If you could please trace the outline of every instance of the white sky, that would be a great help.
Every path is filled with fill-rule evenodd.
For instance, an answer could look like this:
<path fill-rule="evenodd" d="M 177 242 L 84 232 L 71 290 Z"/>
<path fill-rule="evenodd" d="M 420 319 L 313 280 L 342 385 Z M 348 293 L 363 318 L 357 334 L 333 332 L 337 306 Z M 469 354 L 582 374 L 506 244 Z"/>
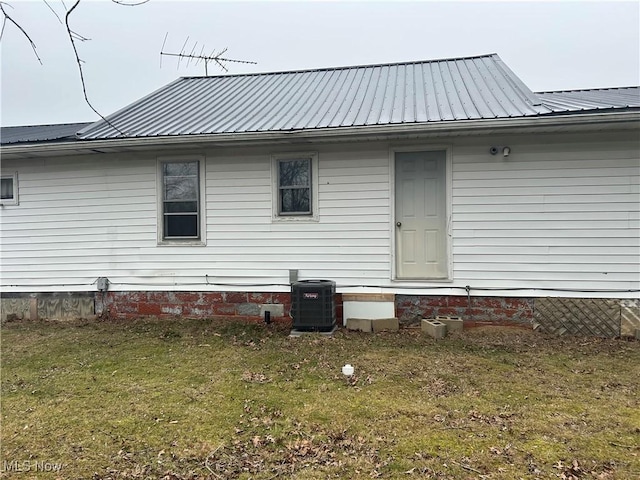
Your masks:
<path fill-rule="evenodd" d="M 181 64 L 178 69 L 176 59 L 165 57 L 160 68 L 160 52 L 166 32 L 170 33 L 165 50 L 178 52 L 189 36 L 189 51 L 196 40 L 207 52 L 228 47 L 228 57 L 257 61 L 258 65 L 229 64 L 230 73 L 274 71 L 447 58 L 495 53 L 534 91 L 640 85 L 640 2 L 587 2 L 583 1 L 525 2 L 276 2 L 152 1 L 137 7 L 122 6 L 106 1 L 82 1 L 71 18 L 72 29 L 92 40 L 78 45 L 84 62 L 89 97 L 101 113 L 106 116 L 181 76 L 204 75 L 204 67 Z M 44 65 L 38 63 L 27 42 L 15 27 L 7 24 L 1 46 L 1 122 L 2 126 L 90 121 L 98 119 L 83 100 L 77 68 L 65 29 L 43 1 L 8 0 L 14 8 L 4 7 L 32 36 Z M 63 0 L 46 1 L 64 18 Z M 224 73 L 211 65 L 209 74 Z M 69 7 L 74 0 L 64 0 Z"/>

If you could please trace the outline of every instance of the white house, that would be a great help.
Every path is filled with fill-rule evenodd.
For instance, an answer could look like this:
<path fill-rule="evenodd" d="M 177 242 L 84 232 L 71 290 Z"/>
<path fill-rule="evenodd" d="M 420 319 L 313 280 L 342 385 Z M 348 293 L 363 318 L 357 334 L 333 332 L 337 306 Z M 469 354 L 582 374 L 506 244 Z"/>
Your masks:
<path fill-rule="evenodd" d="M 274 73 L 181 78 L 100 121 L 90 124 L 2 128 L 1 280 L 3 316 L 135 315 L 234 316 L 258 318 L 263 304 L 284 304 L 283 318 L 288 316 L 291 279 L 334 279 L 339 294 L 375 294 L 391 302 L 397 316 L 404 322 L 431 315 L 459 315 L 469 322 L 537 323 L 547 330 L 589 331 L 605 335 L 633 334 L 637 323 L 640 280 L 640 87 L 534 93 L 494 54 L 477 57 Z"/>

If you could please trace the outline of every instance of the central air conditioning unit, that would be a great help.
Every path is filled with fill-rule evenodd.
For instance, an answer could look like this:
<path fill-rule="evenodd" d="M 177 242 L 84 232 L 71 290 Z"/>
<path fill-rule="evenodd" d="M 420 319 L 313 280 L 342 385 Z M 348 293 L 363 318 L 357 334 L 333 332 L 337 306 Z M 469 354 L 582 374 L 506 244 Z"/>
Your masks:
<path fill-rule="evenodd" d="M 292 283 L 292 305 L 291 312 L 293 320 L 293 329 L 300 331 L 309 331 L 328 332 L 333 330 L 336 325 L 335 297 L 336 285 L 335 281 L 325 280 L 305 280 Z"/>

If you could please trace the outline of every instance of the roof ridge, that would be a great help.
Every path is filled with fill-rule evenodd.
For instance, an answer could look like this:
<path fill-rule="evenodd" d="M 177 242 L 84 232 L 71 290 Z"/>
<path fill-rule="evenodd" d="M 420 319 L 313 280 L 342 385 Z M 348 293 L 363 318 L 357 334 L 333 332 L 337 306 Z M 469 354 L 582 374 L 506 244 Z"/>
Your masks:
<path fill-rule="evenodd" d="M 407 65 L 426 64 L 442 62 L 447 62 L 492 57 L 498 57 L 498 53 L 490 53 L 486 54 L 426 60 L 419 60 L 398 62 L 380 63 L 356 65 L 331 67 L 312 68 L 308 69 L 287 70 L 266 72 L 243 73 L 205 76 L 185 76 L 179 78 L 189 80 L 192 79 L 213 79 L 233 77 L 252 76 L 259 76 L 317 72 L 348 70 L 366 68 L 385 67 Z"/>

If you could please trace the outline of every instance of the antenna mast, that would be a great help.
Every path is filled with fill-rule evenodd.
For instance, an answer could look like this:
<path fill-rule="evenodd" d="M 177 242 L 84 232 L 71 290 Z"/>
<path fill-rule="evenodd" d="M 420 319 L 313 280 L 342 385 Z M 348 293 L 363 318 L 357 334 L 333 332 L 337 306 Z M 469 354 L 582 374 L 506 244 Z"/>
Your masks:
<path fill-rule="evenodd" d="M 215 62 L 220 68 L 226 72 L 229 72 L 224 63 L 230 62 L 234 63 L 257 64 L 257 62 L 227 58 L 222 56 L 227 52 L 227 47 L 216 53 L 214 49 L 208 56 L 204 52 L 204 45 L 202 45 L 199 53 L 197 53 L 198 42 L 195 42 L 189 53 L 186 53 L 186 48 L 189 41 L 189 37 L 187 37 L 179 53 L 167 52 L 164 50 L 168 35 L 168 31 L 164 39 L 160 54 L 160 68 L 162 65 L 162 57 L 167 56 L 178 57 L 178 63 L 177 67 L 178 69 L 183 58 L 187 60 L 187 67 L 191 61 L 195 61 L 194 65 L 198 65 L 201 61 L 204 64 L 205 76 L 208 76 L 208 64 L 211 62 Z"/>

